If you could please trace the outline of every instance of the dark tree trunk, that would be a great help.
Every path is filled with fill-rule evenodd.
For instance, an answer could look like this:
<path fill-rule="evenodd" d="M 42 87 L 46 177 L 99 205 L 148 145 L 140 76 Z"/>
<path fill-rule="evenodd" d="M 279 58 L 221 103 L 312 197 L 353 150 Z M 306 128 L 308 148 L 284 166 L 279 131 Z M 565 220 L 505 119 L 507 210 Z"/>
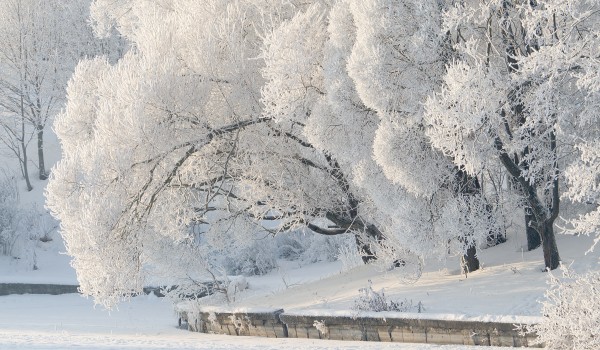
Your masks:
<path fill-rule="evenodd" d="M 352 229 L 355 233 L 355 239 L 358 249 L 361 254 L 363 262 L 366 263 L 378 259 L 372 245 L 383 241 L 385 238 L 382 232 L 374 225 L 365 221 L 358 215 L 359 202 L 352 192 L 350 185 L 338 162 L 329 154 L 324 155 L 331 168 L 329 172 L 332 177 L 336 179 L 338 185 L 343 191 L 347 195 L 348 205 L 345 209 L 347 215 L 340 215 L 332 213 L 328 213 L 326 217 L 340 227 L 346 229 Z"/>
<path fill-rule="evenodd" d="M 555 177 L 552 190 L 552 202 L 550 208 L 547 208 L 540 199 L 537 193 L 537 188 L 530 183 L 528 179 L 524 178 L 518 166 L 504 150 L 503 144 L 499 138 L 496 138 L 495 143 L 496 147 L 500 152 L 500 159 L 508 171 L 520 184 L 525 198 L 530 206 L 532 215 L 534 216 L 534 227 L 541 238 L 545 265 L 548 270 L 556 269 L 559 265 L 560 259 L 553 229 L 553 223 L 558 216 L 560 205 L 560 199 L 558 185 L 558 170 L 555 170 Z M 555 150 L 555 138 L 551 135 L 551 148 Z"/>
<path fill-rule="evenodd" d="M 39 125 L 37 127 L 37 144 L 38 156 L 39 178 L 41 180 L 45 180 L 49 177 L 48 176 L 45 169 L 44 153 L 44 149 L 43 132 L 44 134 L 43 126 Z"/>
<path fill-rule="evenodd" d="M 558 161 L 556 135 L 553 129 L 549 134 L 549 147 L 554 156 L 554 169 L 552 190 L 550 203 L 541 199 L 538 194 L 539 184 L 533 183 L 523 175 L 523 171 L 530 169 L 527 159 L 532 149 L 525 147 L 522 152 L 523 159 L 520 163 L 517 157 L 512 158 L 507 152 L 500 137 L 496 136 L 494 143 L 499 153 L 500 160 L 514 180 L 520 184 L 522 191 L 530 209 L 531 217 L 525 216 L 527 227 L 534 226 L 542 245 L 545 265 L 548 270 L 552 270 L 558 267 L 560 260 L 554 235 L 553 224 L 559 213 L 560 206 Z M 505 0 L 501 3 L 503 8 L 502 17 L 502 35 L 505 46 L 507 66 L 509 73 L 518 72 L 519 68 L 517 49 L 516 36 L 512 27 L 513 23 L 509 17 L 510 10 L 514 7 L 514 2 Z M 523 101 L 515 97 L 511 104 L 510 110 L 521 128 L 527 120 Z M 514 88 L 510 95 L 520 96 L 527 83 Z M 535 245 L 534 234 L 527 229 L 528 248 Z M 527 54 L 538 50 L 537 43 L 532 45 L 526 45 Z M 535 130 L 528 130 L 529 137 L 536 138 Z M 512 133 L 509 127 L 509 123 L 506 123 L 507 134 L 512 137 Z M 507 111 L 503 109 L 502 114 L 506 118 Z M 529 240 L 530 235 L 532 239 L 531 244 Z"/>
<path fill-rule="evenodd" d="M 553 270 L 557 268 L 560 264 L 560 258 L 555 237 L 553 226 L 553 219 L 552 222 L 546 222 L 541 228 L 542 231 L 540 235 L 542 239 L 543 252 L 545 265 L 547 270 Z"/>
<path fill-rule="evenodd" d="M 461 261 L 461 265 L 463 272 L 465 276 L 469 273 L 477 270 L 480 268 L 480 264 L 477 255 L 476 246 L 472 246 L 467 249 L 467 250 L 466 254 L 462 257 Z"/>
<path fill-rule="evenodd" d="M 535 228 L 535 219 L 529 208 L 525 208 L 525 218 L 526 230 L 527 246 L 527 250 L 530 251 L 535 249 L 539 247 L 542 243 L 540 235 Z"/>

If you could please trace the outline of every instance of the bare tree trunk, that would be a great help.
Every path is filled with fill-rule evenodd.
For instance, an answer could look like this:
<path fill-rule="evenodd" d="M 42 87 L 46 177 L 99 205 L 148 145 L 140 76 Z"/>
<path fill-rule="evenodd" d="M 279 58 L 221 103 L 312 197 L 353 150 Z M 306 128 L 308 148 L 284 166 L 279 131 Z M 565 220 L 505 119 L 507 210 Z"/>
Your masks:
<path fill-rule="evenodd" d="M 24 119 L 21 120 L 22 132 L 22 136 L 20 140 L 20 143 L 22 151 L 22 157 L 21 161 L 22 171 L 25 181 L 26 181 L 27 191 L 31 191 L 33 188 L 30 181 L 29 177 L 28 168 L 28 164 L 27 149 L 24 138 L 25 130 L 25 124 Z"/>
<path fill-rule="evenodd" d="M 25 123 L 24 106 L 24 102 L 22 94 L 21 96 L 21 134 L 20 143 L 23 154 L 22 155 L 22 172 L 26 182 L 27 191 L 31 191 L 33 188 L 30 181 L 29 177 L 28 168 L 28 164 L 27 149 L 25 141 Z"/>
<path fill-rule="evenodd" d="M 44 180 L 48 179 L 48 175 L 45 169 L 44 152 L 44 142 L 43 138 L 44 130 L 42 125 L 37 125 L 37 142 L 38 158 L 39 178 L 40 180 Z"/>

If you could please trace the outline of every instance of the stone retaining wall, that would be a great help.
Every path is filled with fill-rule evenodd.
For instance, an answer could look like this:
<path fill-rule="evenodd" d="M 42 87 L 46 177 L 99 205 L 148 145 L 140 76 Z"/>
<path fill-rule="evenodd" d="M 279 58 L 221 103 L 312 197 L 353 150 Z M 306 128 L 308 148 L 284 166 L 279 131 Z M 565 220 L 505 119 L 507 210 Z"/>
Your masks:
<path fill-rule="evenodd" d="M 199 312 L 193 317 L 189 317 L 186 313 L 181 316 L 188 324 L 188 329 L 195 332 L 235 335 L 258 336 L 274 338 L 284 338 L 288 337 L 287 328 L 282 322 L 279 316 L 284 310 L 275 310 L 271 312 L 251 313 L 229 313 Z"/>
<path fill-rule="evenodd" d="M 79 286 L 77 285 L 44 284 L 13 283 L 0 283 L 0 296 L 3 296 L 17 294 L 40 294 L 55 295 L 66 294 L 79 293 Z M 159 297 L 164 297 L 164 294 L 162 293 L 163 287 L 144 287 L 143 292 L 146 294 L 153 294 Z M 201 296 L 206 296 L 203 294 L 198 294 Z"/>
<path fill-rule="evenodd" d="M 80 286 L 74 285 L 42 284 L 9 283 L 8 283 L 0 283 L 0 296 L 4 296 L 14 294 L 41 294 L 58 295 L 63 294 L 78 293 L 78 287 Z"/>
<path fill-rule="evenodd" d="M 492 346 L 514 346 L 518 347 L 527 346 L 536 338 L 532 335 L 526 338 L 514 330 L 515 326 L 509 323 L 420 319 L 414 319 L 353 317 L 336 317 L 328 316 L 322 317 L 295 315 L 291 315 L 283 313 L 280 317 L 281 321 L 287 325 L 289 337 L 306 338 L 319 338 L 323 339 L 418 343 L 475 345 Z"/>
<path fill-rule="evenodd" d="M 418 343 L 524 347 L 533 346 L 535 335 L 530 334 L 526 336 L 520 335 L 512 323 L 467 321 L 424 319 L 385 318 L 330 316 L 312 316 L 288 314 L 281 310 L 275 310 L 271 312 L 243 312 L 237 313 L 200 311 L 195 313 L 185 312 L 180 313 L 183 321 L 187 323 L 189 331 L 234 335 L 344 340 Z"/>

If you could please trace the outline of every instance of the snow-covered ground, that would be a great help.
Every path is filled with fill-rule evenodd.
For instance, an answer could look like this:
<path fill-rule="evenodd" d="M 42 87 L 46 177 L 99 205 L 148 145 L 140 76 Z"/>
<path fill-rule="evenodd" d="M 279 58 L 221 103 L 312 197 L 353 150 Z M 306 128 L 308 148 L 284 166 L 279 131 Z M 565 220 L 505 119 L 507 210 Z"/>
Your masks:
<path fill-rule="evenodd" d="M 118 311 L 111 312 L 93 308 L 93 302 L 78 295 L 71 294 L 59 296 L 29 295 L 0 297 L 0 349 L 68 349 L 105 350 L 109 349 L 146 350 L 168 349 L 175 350 L 200 349 L 290 349 L 395 349 L 418 350 L 441 349 L 446 350 L 475 349 L 471 347 L 459 346 L 443 346 L 412 344 L 395 344 L 299 339 L 279 339 L 225 336 L 194 333 L 176 328 L 177 320 L 169 303 L 162 299 L 149 296 L 133 298 L 131 302 L 122 304 Z"/>
<path fill-rule="evenodd" d="M 454 259 L 447 260 L 447 265 L 431 263 L 425 270 L 421 279 L 415 283 L 407 284 L 400 271 L 382 272 L 371 266 L 361 266 L 342 272 L 341 263 L 320 263 L 302 266 L 292 262 L 285 263 L 280 269 L 265 276 L 248 278 L 250 288 L 236 297 L 236 301 L 220 308 L 235 309 L 250 309 L 282 307 L 289 312 L 311 314 L 344 314 L 356 312 L 351 309 L 359 288 L 365 287 L 370 278 L 376 291 L 384 287 L 388 299 L 421 301 L 425 306 L 424 317 L 463 319 L 500 320 L 518 323 L 539 315 L 541 298 L 546 287 L 546 274 L 541 272 L 542 260 L 540 251 L 521 252 L 516 243 L 510 241 L 500 246 L 480 252 L 485 268 L 466 277 L 459 274 Z M 74 294 L 57 296 L 35 295 L 16 295 L 0 297 L 0 349 L 278 349 L 424 349 L 469 349 L 463 346 L 446 346 L 328 341 L 297 339 L 272 339 L 198 334 L 176 328 L 177 318 L 169 301 L 151 296 L 139 296 L 121 304 L 118 309 L 110 312 L 94 306 L 93 301 Z M 68 266 L 68 257 L 54 253 L 60 244 L 58 240 L 39 256 L 49 260 L 40 262 L 41 270 L 33 271 L 9 272 L 5 266 L 0 282 L 68 283 L 74 280 L 74 272 Z M 596 264 L 598 253 L 584 254 L 592 241 L 585 237 L 558 236 L 558 242 L 564 262 L 572 264 L 573 269 L 582 271 Z"/>
<path fill-rule="evenodd" d="M 54 233 L 54 240 L 46 243 L 40 241 L 36 242 L 34 247 L 36 256 L 38 269 L 34 270 L 26 262 L 9 257 L 0 255 L 0 283 L 29 283 L 52 284 L 65 284 L 74 285 L 78 284 L 75 271 L 70 265 L 71 258 L 65 254 L 65 248 L 63 243 L 58 234 Z"/>
<path fill-rule="evenodd" d="M 548 274 L 543 272 L 543 261 L 541 247 L 531 252 L 522 251 L 520 244 L 524 240 L 509 237 L 509 242 L 478 252 L 484 268 L 469 274 L 467 278 L 459 272 L 457 258 L 450 259 L 445 262 L 429 261 L 420 279 L 413 283 L 406 279 L 403 270 L 383 271 L 373 266 L 360 266 L 343 272 L 340 263 L 321 263 L 300 267 L 291 262 L 268 275 L 248 278 L 249 289 L 237 296 L 235 301 L 225 307 L 232 309 L 283 308 L 288 312 L 330 314 L 351 313 L 360 288 L 366 287 L 371 279 L 375 291 L 383 289 L 388 300 L 421 302 L 427 315 L 455 319 L 472 318 L 486 320 L 501 320 L 513 322 L 540 316 L 541 306 L 540 302 L 547 287 Z M 581 272 L 597 269 L 600 252 L 586 253 L 592 243 L 592 238 L 558 235 L 557 240 L 563 263 L 570 266 L 574 271 Z M 558 270 L 552 273 L 560 274 Z"/>

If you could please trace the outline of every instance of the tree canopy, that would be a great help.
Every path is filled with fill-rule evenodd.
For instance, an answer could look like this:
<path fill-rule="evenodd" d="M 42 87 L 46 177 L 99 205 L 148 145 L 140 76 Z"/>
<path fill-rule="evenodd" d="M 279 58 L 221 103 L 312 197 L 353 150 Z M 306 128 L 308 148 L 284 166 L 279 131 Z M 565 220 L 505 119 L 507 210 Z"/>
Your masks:
<path fill-rule="evenodd" d="M 214 271 L 211 251 L 224 241 L 248 241 L 259 232 L 273 235 L 303 227 L 326 236 L 352 234 L 366 261 L 376 260 L 387 266 L 402 266 L 415 259 L 455 255 L 476 260 L 476 251 L 502 235 L 518 206 L 533 213 L 528 223 L 541 237 L 547 269 L 557 268 L 560 259 L 554 237 L 554 223 L 559 214 L 562 182 L 569 182 L 568 199 L 595 203 L 572 229 L 589 233 L 597 228 L 598 62 L 598 1 L 485 2 L 358 0 L 318 1 L 239 0 L 235 1 L 147 0 L 96 0 L 91 7 L 93 22 L 98 35 L 116 29 L 131 42 L 131 50 L 116 63 L 100 58 L 81 60 L 68 86 L 68 103 L 54 125 L 65 152 L 48 185 L 48 206 L 61 221 L 61 230 L 84 292 L 109 307 L 126 294 L 140 290 L 149 276 L 165 272 L 191 278 L 201 271 Z"/>

